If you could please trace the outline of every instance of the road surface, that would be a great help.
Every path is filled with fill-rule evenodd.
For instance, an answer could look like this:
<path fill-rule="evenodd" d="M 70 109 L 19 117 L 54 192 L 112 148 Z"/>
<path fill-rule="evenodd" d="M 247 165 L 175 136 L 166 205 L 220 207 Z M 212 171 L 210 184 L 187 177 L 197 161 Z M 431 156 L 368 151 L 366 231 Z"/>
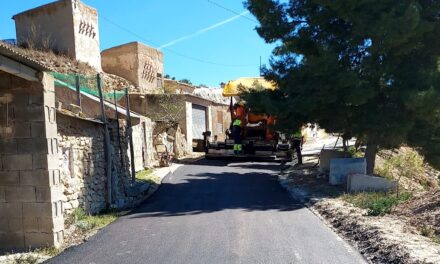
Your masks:
<path fill-rule="evenodd" d="M 202 160 L 194 164 L 183 166 L 165 179 L 161 188 L 147 201 L 131 214 L 122 217 L 101 231 L 87 242 L 79 246 L 71 248 L 49 261 L 49 263 L 116 263 L 150 263 L 154 264 L 167 263 L 203 264 L 232 263 L 305 263 L 309 264 L 320 263 L 366 263 L 357 252 L 334 233 L 311 212 L 293 199 L 289 195 L 278 183 L 275 174 L 281 166 L 276 163 L 259 163 L 245 162 L 235 163 L 224 161 Z"/>

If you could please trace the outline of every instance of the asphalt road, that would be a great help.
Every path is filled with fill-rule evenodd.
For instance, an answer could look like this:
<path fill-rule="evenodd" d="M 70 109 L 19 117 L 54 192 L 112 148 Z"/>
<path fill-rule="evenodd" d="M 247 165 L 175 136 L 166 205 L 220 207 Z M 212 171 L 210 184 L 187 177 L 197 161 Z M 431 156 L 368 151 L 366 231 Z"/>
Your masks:
<path fill-rule="evenodd" d="M 276 163 L 232 163 L 225 161 L 214 161 L 202 160 L 194 164 L 181 167 L 164 180 L 162 187 L 147 201 L 134 212 L 117 220 L 82 245 L 69 249 L 53 259 L 48 263 L 103 263 L 107 264 L 138 263 L 189 263 L 211 264 L 222 263 L 305 263 L 309 264 L 320 263 L 330 264 L 359 263 L 366 263 L 358 253 L 332 231 L 311 212 L 293 199 L 289 195 L 278 183 L 275 174 L 280 165 Z"/>

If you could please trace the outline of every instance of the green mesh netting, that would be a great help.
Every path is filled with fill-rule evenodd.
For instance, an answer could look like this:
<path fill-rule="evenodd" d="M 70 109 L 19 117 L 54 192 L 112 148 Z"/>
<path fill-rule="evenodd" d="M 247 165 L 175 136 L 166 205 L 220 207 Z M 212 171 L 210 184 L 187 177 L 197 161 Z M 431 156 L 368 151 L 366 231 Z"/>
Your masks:
<path fill-rule="evenodd" d="M 79 78 L 79 83 L 80 91 L 99 97 L 99 92 L 97 86 L 97 80 L 96 76 L 89 77 L 87 76 L 75 74 L 63 74 L 55 72 L 51 73 L 55 80 L 55 85 L 60 86 L 66 87 L 75 91 L 76 91 L 76 76 L 80 77 Z M 125 91 L 116 91 L 114 92 L 106 92 L 108 93 L 103 92 L 103 98 L 108 101 L 114 101 L 114 95 L 116 95 L 116 100 L 118 101 L 125 95 Z"/>

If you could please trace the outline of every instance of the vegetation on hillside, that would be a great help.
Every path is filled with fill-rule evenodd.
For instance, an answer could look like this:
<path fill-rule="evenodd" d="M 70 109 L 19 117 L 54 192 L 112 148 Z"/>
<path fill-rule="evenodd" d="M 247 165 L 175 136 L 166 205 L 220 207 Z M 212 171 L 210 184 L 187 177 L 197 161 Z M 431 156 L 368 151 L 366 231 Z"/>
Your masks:
<path fill-rule="evenodd" d="M 247 6 L 260 22 L 257 31 L 267 42 L 276 44 L 270 67 L 264 70 L 265 77 L 276 82 L 280 88 L 275 91 L 265 91 L 249 94 L 245 97 L 251 107 L 277 116 L 279 128 L 288 131 L 294 130 L 304 123 L 317 123 L 328 132 L 341 133 L 344 138 L 356 137 L 363 138 L 366 145 L 367 173 L 373 173 L 378 148 L 393 148 L 405 143 L 417 147 L 431 165 L 440 167 L 440 75 L 438 69 L 438 59 L 440 55 L 440 2 L 423 0 L 405 1 L 387 0 L 351 1 L 298 0 L 283 1 L 273 0 L 247 0 Z"/>

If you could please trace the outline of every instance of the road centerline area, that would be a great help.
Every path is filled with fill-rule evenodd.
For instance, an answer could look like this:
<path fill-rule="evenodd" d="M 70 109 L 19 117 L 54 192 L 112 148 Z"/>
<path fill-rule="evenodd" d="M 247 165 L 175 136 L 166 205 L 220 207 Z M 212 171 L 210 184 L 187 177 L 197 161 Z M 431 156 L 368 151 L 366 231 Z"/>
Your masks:
<path fill-rule="evenodd" d="M 148 200 L 130 214 L 123 217 L 102 230 L 87 242 L 79 246 L 67 250 L 47 263 L 241 263 L 366 263 L 358 253 L 332 231 L 311 212 L 300 203 L 291 198 L 287 192 L 278 184 L 276 173 L 280 167 L 278 163 L 250 162 L 235 163 L 226 161 L 201 160 L 193 164 L 184 166 L 175 171 L 172 177 L 165 178 L 161 188 Z"/>

